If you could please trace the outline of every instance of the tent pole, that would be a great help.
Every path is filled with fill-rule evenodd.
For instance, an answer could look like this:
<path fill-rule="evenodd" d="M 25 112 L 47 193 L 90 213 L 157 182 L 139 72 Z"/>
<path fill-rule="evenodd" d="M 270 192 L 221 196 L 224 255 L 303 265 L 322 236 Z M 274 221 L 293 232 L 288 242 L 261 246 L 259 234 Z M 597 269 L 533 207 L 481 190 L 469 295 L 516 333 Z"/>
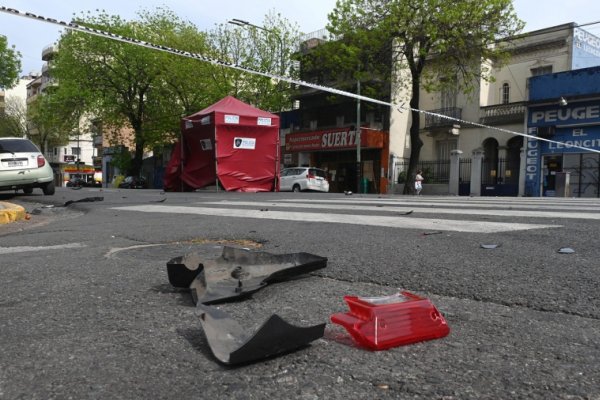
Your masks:
<path fill-rule="evenodd" d="M 218 157 L 217 147 L 216 130 L 217 130 L 216 121 L 215 122 L 214 134 L 215 152 L 215 169 L 216 189 L 217 193 L 219 190 L 219 186 L 218 169 L 218 165 L 217 161 Z"/>
<path fill-rule="evenodd" d="M 184 138 L 182 130 L 180 133 L 180 192 L 183 192 L 183 181 L 182 177 L 183 175 L 183 171 L 184 159 L 183 161 L 184 155 L 184 144 L 183 142 Z"/>
<path fill-rule="evenodd" d="M 278 131 L 278 135 L 276 143 L 276 153 L 275 166 L 275 170 L 274 183 L 273 192 L 277 192 L 277 188 L 279 173 L 280 156 L 281 156 L 280 152 L 281 148 L 280 143 L 281 135 L 281 131 L 279 126 Z"/>

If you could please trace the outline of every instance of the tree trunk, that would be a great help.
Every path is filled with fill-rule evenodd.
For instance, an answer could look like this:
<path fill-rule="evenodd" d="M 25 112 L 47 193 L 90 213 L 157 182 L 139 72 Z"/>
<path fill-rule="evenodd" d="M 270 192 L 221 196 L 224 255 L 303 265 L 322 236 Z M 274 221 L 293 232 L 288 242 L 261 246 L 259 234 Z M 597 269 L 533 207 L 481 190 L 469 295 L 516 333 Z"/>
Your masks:
<path fill-rule="evenodd" d="M 129 175 L 136 176 L 136 177 L 140 176 L 142 168 L 143 161 L 144 147 L 144 141 L 140 139 L 141 133 L 136 132 L 135 150 L 134 155 L 131 166 L 131 170 L 129 171 Z"/>
<path fill-rule="evenodd" d="M 406 175 L 406 182 L 404 187 L 403 194 L 415 194 L 414 181 L 420 157 L 420 151 L 423 145 L 423 143 L 420 137 L 420 114 L 417 110 L 419 109 L 420 95 L 419 89 L 420 85 L 420 79 L 419 75 L 413 74 L 412 85 L 412 96 L 410 101 L 411 113 L 410 142 L 411 151 L 410 152 L 409 166 Z"/>

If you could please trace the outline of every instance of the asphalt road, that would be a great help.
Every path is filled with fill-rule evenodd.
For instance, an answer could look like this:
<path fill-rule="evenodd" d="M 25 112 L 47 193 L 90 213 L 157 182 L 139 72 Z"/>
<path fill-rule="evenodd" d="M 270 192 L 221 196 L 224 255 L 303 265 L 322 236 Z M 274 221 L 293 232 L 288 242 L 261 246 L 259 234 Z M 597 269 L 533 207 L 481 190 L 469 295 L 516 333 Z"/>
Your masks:
<path fill-rule="evenodd" d="M 32 216 L 27 220 L 0 226 L 0 399 L 169 399 L 192 398 L 235 399 L 600 399 L 600 326 L 599 271 L 600 201 L 571 199 L 512 199 L 420 197 L 302 193 L 230 193 L 209 191 L 164 194 L 157 190 L 83 189 L 57 189 L 55 196 L 0 194 L 0 200 L 23 205 Z M 196 251 L 210 259 L 219 255 L 224 244 L 278 253 L 308 252 L 328 258 L 328 267 L 298 279 L 267 286 L 247 300 L 219 305 L 250 332 L 274 313 L 301 327 L 327 322 L 324 337 L 299 350 L 281 356 L 233 368 L 218 363 L 212 355 L 189 293 L 169 285 L 165 263 L 174 257 Z M 346 311 L 343 295 L 378 296 L 392 294 L 404 289 L 430 299 L 446 318 L 452 332 L 445 338 L 374 352 L 356 346 L 343 328 L 328 321 L 332 314 Z M 499 244 L 495 250 L 481 249 L 480 244 Z M 576 252 L 562 255 L 557 250 L 567 246 Z M 81 198 L 98 200 L 64 204 Z"/>

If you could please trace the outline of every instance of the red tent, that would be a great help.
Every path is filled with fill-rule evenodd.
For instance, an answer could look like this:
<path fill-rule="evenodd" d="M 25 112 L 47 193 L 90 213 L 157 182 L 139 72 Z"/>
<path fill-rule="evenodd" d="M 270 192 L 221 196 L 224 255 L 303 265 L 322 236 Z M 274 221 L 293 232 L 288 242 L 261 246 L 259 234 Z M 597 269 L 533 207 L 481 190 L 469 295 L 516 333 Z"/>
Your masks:
<path fill-rule="evenodd" d="M 214 184 L 218 180 L 223 188 L 228 191 L 243 191 L 252 192 L 276 190 L 279 173 L 279 117 L 251 106 L 232 97 L 228 96 L 209 107 L 182 119 L 181 123 L 182 141 L 178 142 L 165 172 L 164 187 L 168 190 L 192 190 Z"/>

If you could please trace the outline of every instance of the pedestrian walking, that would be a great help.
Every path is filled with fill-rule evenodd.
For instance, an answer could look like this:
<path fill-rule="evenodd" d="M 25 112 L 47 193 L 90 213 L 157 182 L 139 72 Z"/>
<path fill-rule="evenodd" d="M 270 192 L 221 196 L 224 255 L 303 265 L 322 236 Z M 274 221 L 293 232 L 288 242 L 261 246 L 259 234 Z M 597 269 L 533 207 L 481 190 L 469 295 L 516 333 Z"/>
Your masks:
<path fill-rule="evenodd" d="M 420 194 L 422 190 L 422 182 L 424 179 L 422 170 L 418 170 L 416 175 L 415 178 L 415 191 L 416 195 L 420 195 Z"/>

